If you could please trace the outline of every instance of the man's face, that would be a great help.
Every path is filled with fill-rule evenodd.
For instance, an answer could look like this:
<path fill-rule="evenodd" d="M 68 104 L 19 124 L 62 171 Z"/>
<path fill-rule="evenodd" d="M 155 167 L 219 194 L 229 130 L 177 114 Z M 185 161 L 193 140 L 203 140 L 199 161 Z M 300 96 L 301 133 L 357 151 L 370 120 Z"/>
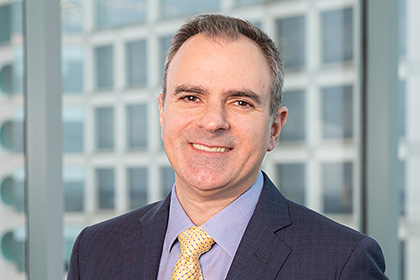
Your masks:
<path fill-rule="evenodd" d="M 175 55 L 168 69 L 167 92 L 163 105 L 161 94 L 159 100 L 161 134 L 168 158 L 175 171 L 177 190 L 190 190 L 194 192 L 235 197 L 249 188 L 256 179 L 262 161 L 266 152 L 274 148 L 287 114 L 287 108 L 281 107 L 272 121 L 269 114 L 270 101 L 271 75 L 268 65 L 258 46 L 252 41 L 244 36 L 235 41 L 229 42 L 219 39 L 210 39 L 199 33 L 186 41 Z"/>

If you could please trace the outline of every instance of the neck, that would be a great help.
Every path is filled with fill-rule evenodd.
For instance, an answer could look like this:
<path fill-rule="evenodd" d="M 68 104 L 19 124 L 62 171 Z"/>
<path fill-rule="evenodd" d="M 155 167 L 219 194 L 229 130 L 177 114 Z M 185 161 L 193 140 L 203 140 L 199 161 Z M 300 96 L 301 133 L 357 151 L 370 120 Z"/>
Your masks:
<path fill-rule="evenodd" d="M 248 190 L 250 186 L 233 191 L 229 194 L 227 196 L 225 192 L 223 196 L 216 192 L 204 191 L 196 191 L 186 190 L 182 187 L 177 185 L 176 190 L 177 197 L 182 207 L 191 220 L 196 226 L 200 226 L 206 222 L 216 214 L 226 207 L 247 190 Z"/>
<path fill-rule="evenodd" d="M 188 193 L 180 192 L 179 193 L 177 189 L 177 197 L 180 203 L 184 210 L 191 220 L 195 225 L 200 226 L 206 222 L 212 217 L 223 209 L 233 201 L 236 199 L 234 198 L 230 198 L 223 200 L 201 200 L 203 199 L 189 197 Z"/>

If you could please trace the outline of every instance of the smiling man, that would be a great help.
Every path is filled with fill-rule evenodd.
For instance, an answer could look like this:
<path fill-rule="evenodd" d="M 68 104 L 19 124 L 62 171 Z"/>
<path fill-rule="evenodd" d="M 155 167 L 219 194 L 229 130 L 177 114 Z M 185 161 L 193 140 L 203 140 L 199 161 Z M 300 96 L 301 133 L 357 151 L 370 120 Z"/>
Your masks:
<path fill-rule="evenodd" d="M 168 66 L 165 93 L 159 96 L 160 118 L 162 129 L 162 137 L 167 155 L 176 175 L 176 191 L 178 199 L 186 212 L 195 224 L 201 225 L 247 190 L 257 179 L 261 163 L 266 152 L 274 148 L 282 126 L 286 119 L 287 109 L 283 106 L 270 116 L 271 92 L 271 78 L 269 66 L 257 44 L 240 33 L 235 39 L 223 38 L 210 38 L 202 34 L 197 34 L 186 41 L 177 52 Z"/>
<path fill-rule="evenodd" d="M 83 229 L 74 246 L 68 279 L 308 279 L 388 279 L 384 274 L 385 266 L 381 249 L 373 239 L 330 220 L 304 207 L 287 200 L 260 169 L 265 153 L 274 149 L 287 115 L 287 109 L 281 106 L 283 79 L 283 69 L 280 55 L 273 42 L 265 33 L 246 21 L 219 15 L 203 15 L 190 20 L 175 34 L 165 64 L 163 90 L 158 99 L 160 114 L 161 134 L 168 158 L 175 171 L 175 185 L 166 199 L 105 222 Z"/>

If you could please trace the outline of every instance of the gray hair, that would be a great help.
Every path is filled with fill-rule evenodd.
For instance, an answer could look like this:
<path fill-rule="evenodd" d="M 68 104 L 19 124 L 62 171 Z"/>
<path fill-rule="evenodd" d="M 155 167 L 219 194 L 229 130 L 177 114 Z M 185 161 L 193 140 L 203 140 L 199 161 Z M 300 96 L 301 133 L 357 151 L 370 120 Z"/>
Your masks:
<path fill-rule="evenodd" d="M 244 35 L 255 42 L 260 48 L 266 59 L 270 69 L 272 78 L 270 110 L 270 116 L 273 117 L 281 105 L 282 101 L 284 77 L 284 70 L 281 56 L 272 39 L 264 32 L 252 24 L 248 21 L 223 15 L 211 14 L 206 15 L 200 15 L 187 21 L 176 33 L 172 39 L 170 47 L 165 61 L 162 85 L 162 92 L 163 100 L 165 99 L 167 87 L 168 69 L 173 58 L 185 41 L 194 36 L 201 33 L 210 38 L 222 39 L 234 41 L 238 39 L 240 34 Z"/>

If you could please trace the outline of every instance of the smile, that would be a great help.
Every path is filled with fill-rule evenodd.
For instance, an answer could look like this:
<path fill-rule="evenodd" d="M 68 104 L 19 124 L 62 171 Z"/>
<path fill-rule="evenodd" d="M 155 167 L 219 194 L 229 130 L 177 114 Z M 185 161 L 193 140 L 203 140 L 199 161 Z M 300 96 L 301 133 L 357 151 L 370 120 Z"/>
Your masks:
<path fill-rule="evenodd" d="M 196 149 L 208 152 L 226 152 L 231 150 L 231 148 L 221 147 L 210 147 L 199 144 L 197 144 L 193 143 L 192 146 Z"/>

